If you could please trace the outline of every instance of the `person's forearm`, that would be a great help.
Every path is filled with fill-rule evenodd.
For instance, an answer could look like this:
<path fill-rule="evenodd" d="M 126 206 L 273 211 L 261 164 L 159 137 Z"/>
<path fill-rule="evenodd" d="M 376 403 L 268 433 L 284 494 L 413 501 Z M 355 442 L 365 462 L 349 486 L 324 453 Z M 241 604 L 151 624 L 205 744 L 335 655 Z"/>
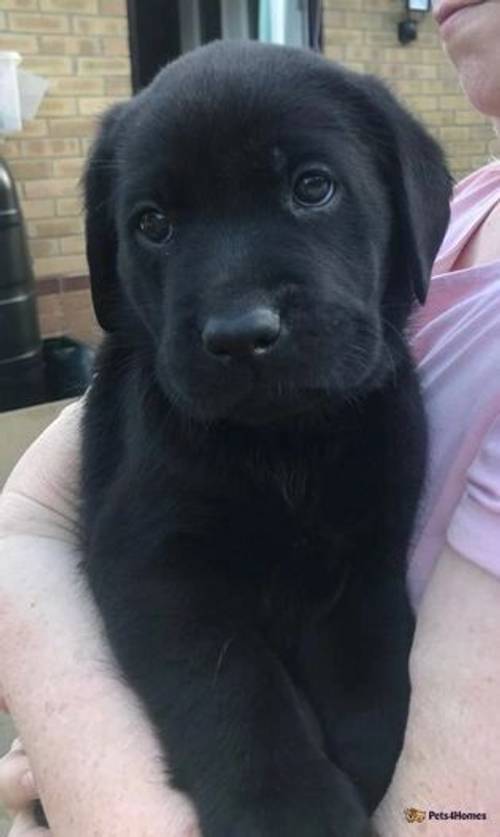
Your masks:
<path fill-rule="evenodd" d="M 500 582 L 448 549 L 440 559 L 419 614 L 412 661 L 413 693 L 405 745 L 391 788 L 375 819 L 382 837 L 402 837 L 410 826 L 405 823 L 404 809 L 414 807 L 425 811 L 485 813 L 488 820 L 434 820 L 419 826 L 419 834 L 453 837 L 459 833 L 464 837 L 499 837 L 500 820 Z"/>
<path fill-rule="evenodd" d="M 9 574 L 4 572 L 0 600 L 2 630 L 0 640 L 1 686 L 10 710 L 30 756 L 37 781 L 55 837 L 159 837 L 184 837 L 192 832 L 193 817 L 189 807 L 180 796 L 167 789 L 162 762 L 154 737 L 138 705 L 117 676 L 96 628 L 99 622 L 87 596 L 78 597 L 78 584 L 64 584 L 64 596 L 59 595 L 64 574 L 77 572 L 61 544 L 47 540 L 46 548 L 51 554 L 44 557 L 40 551 L 40 540 L 18 539 L 1 543 L 2 562 L 10 562 L 13 573 L 26 571 L 25 600 L 13 602 L 5 588 Z M 30 589 L 37 572 L 35 564 L 44 572 L 43 593 L 38 582 Z M 68 591 L 74 590 L 73 602 Z"/>

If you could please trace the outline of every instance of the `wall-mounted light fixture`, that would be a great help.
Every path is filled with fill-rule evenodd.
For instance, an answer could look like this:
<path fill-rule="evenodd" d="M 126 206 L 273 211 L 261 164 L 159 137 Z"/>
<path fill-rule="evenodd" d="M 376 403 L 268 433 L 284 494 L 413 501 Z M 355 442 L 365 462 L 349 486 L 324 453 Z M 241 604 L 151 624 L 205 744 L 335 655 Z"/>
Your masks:
<path fill-rule="evenodd" d="M 405 45 L 415 40 L 418 35 L 418 22 L 422 14 L 427 13 L 431 10 L 432 5 L 431 0 L 405 0 L 406 17 L 398 25 L 398 38 L 401 44 Z M 417 13 L 418 17 L 412 17 L 412 13 Z"/>

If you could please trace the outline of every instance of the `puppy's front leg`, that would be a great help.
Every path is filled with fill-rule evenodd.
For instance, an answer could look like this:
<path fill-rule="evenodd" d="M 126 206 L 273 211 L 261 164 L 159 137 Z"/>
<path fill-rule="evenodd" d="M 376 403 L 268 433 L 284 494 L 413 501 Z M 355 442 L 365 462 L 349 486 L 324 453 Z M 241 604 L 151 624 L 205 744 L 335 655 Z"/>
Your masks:
<path fill-rule="evenodd" d="M 324 730 L 329 754 L 355 783 L 369 811 L 374 810 L 387 790 L 403 744 L 410 694 L 408 663 L 413 636 L 414 620 L 407 594 L 403 572 L 391 572 L 379 561 L 373 560 L 373 569 L 364 567 L 353 572 L 342 597 L 331 614 L 314 621 L 303 638 L 299 677 Z"/>
<path fill-rule="evenodd" d="M 132 687 L 138 692 L 159 733 L 174 785 L 193 799 L 205 837 L 368 837 L 368 821 L 353 785 L 320 751 L 301 701 L 282 666 L 251 626 L 252 603 L 246 594 L 234 590 L 221 570 L 206 558 L 197 559 L 184 543 L 181 549 L 172 544 L 167 548 L 168 557 L 149 562 L 132 573 L 124 555 L 106 564 L 107 549 L 95 553 L 89 564 L 89 576 L 104 618 L 113 649 Z"/>

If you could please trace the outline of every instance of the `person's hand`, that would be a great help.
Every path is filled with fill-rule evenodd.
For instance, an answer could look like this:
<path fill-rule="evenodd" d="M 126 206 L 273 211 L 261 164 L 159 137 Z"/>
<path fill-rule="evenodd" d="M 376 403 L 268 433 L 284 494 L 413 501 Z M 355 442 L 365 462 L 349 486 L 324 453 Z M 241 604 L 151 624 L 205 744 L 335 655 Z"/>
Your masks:
<path fill-rule="evenodd" d="M 54 837 L 89 837 L 98 833 L 111 837 L 156 837 L 160 833 L 173 837 L 194 837 L 198 832 L 195 813 L 185 798 L 168 786 L 163 754 L 136 698 L 120 677 L 103 633 L 101 620 L 78 566 L 81 558 L 78 543 L 80 421 L 83 407 L 81 402 L 67 407 L 18 462 L 0 497 L 0 695 L 10 712 L 29 755 L 31 767 Z M 15 825 L 26 837 L 33 837 L 28 813 L 22 810 Z"/>
<path fill-rule="evenodd" d="M 32 814 L 32 804 L 38 795 L 36 790 L 34 778 L 25 752 L 19 739 L 15 739 L 10 749 L 0 760 L 0 803 L 14 819 L 8 837 L 51 837 L 51 832 L 47 829 L 41 828 L 37 826 Z"/>

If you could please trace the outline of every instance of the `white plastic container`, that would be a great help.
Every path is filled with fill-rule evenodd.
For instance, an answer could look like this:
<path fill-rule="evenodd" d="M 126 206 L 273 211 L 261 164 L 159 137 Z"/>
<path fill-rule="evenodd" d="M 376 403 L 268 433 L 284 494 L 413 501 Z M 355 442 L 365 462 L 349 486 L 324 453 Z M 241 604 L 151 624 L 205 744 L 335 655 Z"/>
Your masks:
<path fill-rule="evenodd" d="M 0 51 L 0 134 L 6 134 L 22 130 L 21 110 L 18 79 L 17 68 L 22 59 L 18 52 L 14 52 Z"/>

